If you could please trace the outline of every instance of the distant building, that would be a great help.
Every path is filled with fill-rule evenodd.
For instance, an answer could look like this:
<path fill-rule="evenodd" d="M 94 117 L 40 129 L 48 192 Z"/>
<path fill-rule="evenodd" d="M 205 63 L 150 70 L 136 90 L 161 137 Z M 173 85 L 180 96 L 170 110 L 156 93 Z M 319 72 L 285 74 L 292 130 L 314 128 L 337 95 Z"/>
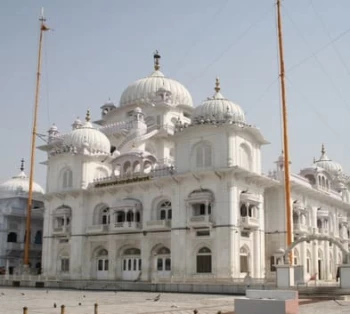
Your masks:
<path fill-rule="evenodd" d="M 267 177 L 261 173 L 261 147 L 268 143 L 258 128 L 249 124 L 241 107 L 224 97 L 217 78 L 213 96 L 209 97 L 200 105 L 194 108 L 191 95 L 182 84 L 165 76 L 160 70 L 159 55 L 155 53 L 155 70 L 148 76 L 129 85 L 122 94 L 118 106 L 109 101 L 101 107 L 101 119 L 92 124 L 89 111 L 84 121 L 74 120 L 71 131 L 61 134 L 55 125 L 49 129 L 49 142 L 39 148 L 47 153 L 47 189 L 45 197 L 43 268 L 44 275 L 72 279 L 155 281 L 193 281 L 210 282 L 250 276 L 254 278 L 272 277 L 274 264 L 283 257 L 278 250 L 285 247 L 285 207 L 283 201 L 282 169 Z M 312 185 L 309 171 L 293 178 L 301 186 L 298 190 L 293 186 L 293 206 L 314 206 L 313 215 L 330 214 L 332 210 L 343 218 L 342 236 L 347 232 L 345 212 L 350 208 L 345 190 L 333 190 L 333 183 L 322 163 L 318 165 L 323 178 L 318 185 L 318 174 L 313 173 L 315 181 Z M 330 267 L 321 274 L 334 274 L 340 251 L 334 250 L 332 263 L 322 263 L 323 267 Z M 307 223 L 312 230 L 324 230 L 326 218 L 320 218 L 320 224 L 314 215 Z M 311 273 L 317 269 L 315 248 L 305 272 Z M 297 216 L 294 231 L 297 237 L 303 217 Z M 321 248 L 325 259 L 330 257 L 324 243 L 314 247 Z M 307 260 L 304 249 L 300 250 L 297 263 Z M 339 236 L 338 223 L 340 217 L 334 219 L 335 237 Z M 316 206 L 323 208 L 317 213 Z M 327 178 L 328 185 L 322 185 Z M 276 231 L 277 237 L 271 234 Z"/>
<path fill-rule="evenodd" d="M 348 252 L 349 238 L 348 217 L 350 210 L 349 177 L 344 174 L 341 165 L 329 158 L 326 153 L 324 145 L 322 145 L 320 160 L 315 160 L 311 166 L 301 170 L 299 175 L 291 174 L 291 189 L 293 221 L 293 240 L 312 234 L 328 236 L 336 241 Z M 265 194 L 265 210 L 267 219 L 265 224 L 266 238 L 267 265 L 270 265 L 266 272 L 269 276 L 273 275 L 274 265 L 282 263 L 286 239 L 286 218 L 284 188 L 284 159 L 281 155 L 276 163 L 276 170 L 269 176 L 279 181 L 279 185 L 266 189 Z M 323 280 L 335 279 L 337 269 L 343 262 L 343 252 L 339 247 L 328 241 L 311 240 L 297 245 L 293 251 L 293 265 L 304 265 L 304 274 L 306 278 L 316 274 L 318 279 Z"/>
<path fill-rule="evenodd" d="M 1 273 L 16 274 L 21 273 L 24 256 L 24 249 L 26 226 L 26 220 L 27 202 L 29 186 L 29 179 L 24 172 L 23 161 L 22 159 L 21 171 L 18 175 L 5 182 L 0 185 L 0 265 Z M 44 207 L 43 198 L 44 190 L 38 184 L 33 183 L 33 200 L 31 237 L 30 254 L 30 264 L 32 273 L 39 273 L 41 270 L 41 257 L 43 226 L 43 215 Z"/>

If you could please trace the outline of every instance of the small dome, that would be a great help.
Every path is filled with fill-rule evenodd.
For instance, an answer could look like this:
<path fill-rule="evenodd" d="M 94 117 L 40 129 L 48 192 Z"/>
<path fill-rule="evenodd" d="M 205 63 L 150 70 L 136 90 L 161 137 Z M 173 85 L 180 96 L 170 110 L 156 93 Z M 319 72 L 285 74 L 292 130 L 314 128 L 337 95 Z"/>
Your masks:
<path fill-rule="evenodd" d="M 67 146 L 75 148 L 78 150 L 84 149 L 88 149 L 92 153 L 97 153 L 105 155 L 110 153 L 110 146 L 111 148 L 110 142 L 106 135 L 97 129 L 93 127 L 90 121 L 90 114 L 88 110 L 86 118 L 86 122 L 80 127 L 75 129 L 71 132 L 65 136 L 63 142 L 64 146 Z"/>
<path fill-rule="evenodd" d="M 5 181 L 4 183 L 0 184 L 0 197 L 8 197 L 23 196 L 27 196 L 27 195 L 29 191 L 29 179 L 24 172 L 24 168 L 23 166 L 24 160 L 22 159 L 21 167 L 21 171 L 18 175 L 13 177 L 9 180 Z M 34 198 L 36 194 L 37 195 L 42 195 L 45 193 L 43 188 L 38 184 L 34 182 L 33 183 L 33 188 Z"/>
<path fill-rule="evenodd" d="M 78 128 L 82 127 L 83 123 L 82 122 L 79 118 L 78 116 L 77 119 L 73 122 L 72 127 L 73 131 L 74 130 Z"/>
<path fill-rule="evenodd" d="M 154 103 L 159 98 L 160 100 L 169 101 L 174 105 L 185 105 L 193 107 L 193 103 L 192 98 L 188 90 L 180 83 L 175 80 L 165 77 L 163 73 L 160 70 L 159 61 L 160 57 L 157 51 L 154 56 L 155 62 L 155 71 L 148 77 L 137 80 L 126 88 L 122 94 L 120 100 L 120 107 L 131 105 L 139 105 L 145 103 Z"/>
<path fill-rule="evenodd" d="M 213 118 L 217 121 L 230 119 L 234 122 L 241 122 L 245 123 L 245 116 L 244 112 L 240 106 L 232 102 L 224 97 L 220 92 L 220 83 L 217 77 L 216 82 L 215 93 L 213 97 L 209 98 L 200 105 L 196 107 L 191 118 L 196 119 L 208 119 L 212 120 Z"/>
<path fill-rule="evenodd" d="M 326 151 L 324 145 L 322 144 L 321 152 L 321 156 L 320 159 L 314 162 L 314 166 L 316 166 L 322 168 L 327 171 L 327 172 L 333 176 L 335 176 L 343 172 L 343 170 L 342 166 L 338 163 L 334 161 L 333 161 L 326 155 Z"/>

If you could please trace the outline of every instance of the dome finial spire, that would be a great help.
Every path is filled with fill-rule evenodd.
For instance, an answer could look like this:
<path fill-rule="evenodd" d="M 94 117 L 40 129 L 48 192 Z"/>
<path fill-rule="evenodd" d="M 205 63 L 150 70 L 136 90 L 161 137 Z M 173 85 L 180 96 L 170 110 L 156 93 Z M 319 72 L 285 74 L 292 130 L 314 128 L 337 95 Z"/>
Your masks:
<path fill-rule="evenodd" d="M 219 77 L 216 77 L 216 81 L 214 90 L 215 90 L 217 94 L 220 90 L 222 88 L 220 86 L 220 82 Z"/>
<path fill-rule="evenodd" d="M 160 68 L 160 64 L 159 61 L 161 57 L 157 49 L 154 53 L 153 58 L 154 56 L 154 68 L 157 72 Z"/>
<path fill-rule="evenodd" d="M 313 163 L 316 163 L 316 159 L 317 158 L 313 157 Z"/>
<path fill-rule="evenodd" d="M 20 170 L 23 172 L 24 170 L 24 160 L 22 157 L 21 162 Z"/>
<path fill-rule="evenodd" d="M 322 142 L 321 150 L 321 154 L 325 154 L 326 152 L 324 144 Z"/>
<path fill-rule="evenodd" d="M 90 111 L 88 108 L 85 119 L 87 123 L 88 122 L 89 122 L 91 118 L 90 115 Z"/>

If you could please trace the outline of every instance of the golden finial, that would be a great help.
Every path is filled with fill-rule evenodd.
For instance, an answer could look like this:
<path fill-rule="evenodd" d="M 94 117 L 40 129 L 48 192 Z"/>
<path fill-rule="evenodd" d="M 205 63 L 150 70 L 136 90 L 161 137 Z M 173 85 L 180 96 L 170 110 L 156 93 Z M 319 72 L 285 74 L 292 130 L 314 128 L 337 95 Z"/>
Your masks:
<path fill-rule="evenodd" d="M 324 144 L 322 142 L 321 150 L 321 154 L 325 154 L 326 152 Z"/>
<path fill-rule="evenodd" d="M 90 117 L 90 111 L 88 108 L 85 119 L 87 123 L 88 122 L 89 122 L 91 118 Z"/>
<path fill-rule="evenodd" d="M 220 87 L 220 82 L 219 77 L 216 77 L 216 81 L 214 90 L 215 90 L 217 94 L 219 92 L 221 88 Z"/>
<path fill-rule="evenodd" d="M 23 171 L 24 171 L 24 160 L 22 157 L 21 162 L 20 170 Z"/>
<path fill-rule="evenodd" d="M 157 49 L 154 53 L 154 68 L 156 71 L 160 69 L 160 65 L 159 61 L 161 57 Z"/>

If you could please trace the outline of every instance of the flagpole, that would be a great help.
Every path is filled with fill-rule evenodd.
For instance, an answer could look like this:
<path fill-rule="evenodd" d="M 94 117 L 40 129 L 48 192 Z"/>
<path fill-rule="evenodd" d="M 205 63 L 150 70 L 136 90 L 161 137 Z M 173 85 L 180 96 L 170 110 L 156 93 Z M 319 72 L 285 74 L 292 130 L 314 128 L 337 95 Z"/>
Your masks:
<path fill-rule="evenodd" d="M 286 241 L 287 248 L 291 245 L 293 240 L 292 227 L 291 198 L 290 179 L 290 172 L 289 149 L 288 126 L 286 97 L 285 78 L 284 54 L 283 45 L 282 19 L 281 16 L 281 0 L 277 0 L 276 4 L 277 6 L 277 18 L 278 38 L 280 75 L 281 94 L 282 106 L 283 133 L 284 161 L 284 174 L 285 196 L 286 223 L 287 234 Z M 293 264 L 293 252 L 291 251 L 288 257 L 290 266 Z"/>
<path fill-rule="evenodd" d="M 31 140 L 31 155 L 30 166 L 29 187 L 27 205 L 26 228 L 25 240 L 24 257 L 24 268 L 29 268 L 29 262 L 30 264 L 29 255 L 31 239 L 31 215 L 32 209 L 33 187 L 34 176 L 35 156 L 35 147 L 37 131 L 37 121 L 39 98 L 40 86 L 41 68 L 42 50 L 43 32 L 48 30 L 44 23 L 46 20 L 44 17 L 44 11 L 42 7 L 41 14 L 39 19 L 40 23 L 40 31 L 39 46 L 37 67 L 35 96 L 34 111 Z"/>

